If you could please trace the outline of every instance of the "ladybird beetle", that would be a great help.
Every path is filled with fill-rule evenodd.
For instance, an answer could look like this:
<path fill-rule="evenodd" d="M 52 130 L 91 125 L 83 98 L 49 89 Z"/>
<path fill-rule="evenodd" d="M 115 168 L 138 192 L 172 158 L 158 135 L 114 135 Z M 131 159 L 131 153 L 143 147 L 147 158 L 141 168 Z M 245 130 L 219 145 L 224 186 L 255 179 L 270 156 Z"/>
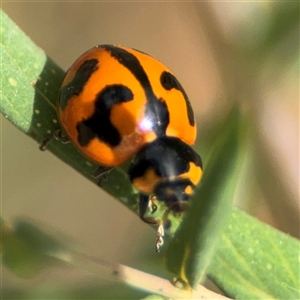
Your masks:
<path fill-rule="evenodd" d="M 142 220 L 148 223 L 158 225 L 158 231 L 156 241 L 156 251 L 163 244 L 163 226 L 165 221 L 152 217 L 144 217 L 149 206 L 153 213 L 156 209 L 155 201 L 163 201 L 168 208 L 166 212 L 180 213 L 185 210 L 191 195 L 202 177 L 202 165 L 201 158 L 191 147 L 196 137 L 196 129 L 193 111 L 186 93 L 179 82 L 167 67 L 149 55 L 140 51 L 122 46 L 100 45 L 89 50 L 79 57 L 67 71 L 60 92 L 57 108 L 59 118 L 63 131 L 54 132 L 43 141 L 40 147 L 43 151 L 54 137 L 64 142 L 72 141 L 81 152 L 100 166 L 94 175 L 102 176 L 111 169 L 121 164 L 133 156 L 128 172 L 128 177 L 132 184 L 139 192 L 139 213 Z"/>

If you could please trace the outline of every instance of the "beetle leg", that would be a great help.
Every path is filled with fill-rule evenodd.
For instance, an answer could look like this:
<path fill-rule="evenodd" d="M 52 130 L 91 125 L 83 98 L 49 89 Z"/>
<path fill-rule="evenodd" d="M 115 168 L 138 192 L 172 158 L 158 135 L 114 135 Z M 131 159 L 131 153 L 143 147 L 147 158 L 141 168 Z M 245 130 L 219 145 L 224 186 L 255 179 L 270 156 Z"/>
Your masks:
<path fill-rule="evenodd" d="M 158 226 L 157 228 L 157 232 L 155 242 L 155 251 L 158 252 L 160 251 L 160 248 L 163 244 L 164 229 L 164 225 L 162 221 L 160 219 L 153 217 L 144 217 L 145 213 L 149 207 L 151 209 L 151 213 L 153 213 L 157 210 L 157 206 L 154 202 L 156 199 L 156 197 L 140 194 L 139 197 L 139 213 L 141 220 L 145 222 L 146 223 Z"/>
<path fill-rule="evenodd" d="M 59 129 L 54 131 L 45 138 L 41 143 L 39 147 L 39 148 L 41 151 L 45 151 L 49 143 L 54 139 L 58 140 L 64 144 L 69 143 L 70 141 L 68 137 L 63 131 Z"/>
<path fill-rule="evenodd" d="M 144 215 L 146 212 L 149 206 L 149 196 L 140 193 L 139 196 L 139 215 L 142 221 L 152 224 L 156 224 L 156 222 L 154 222 L 147 220 L 150 218 L 145 218 Z M 152 219 L 151 217 L 150 219 Z"/>
<path fill-rule="evenodd" d="M 97 168 L 92 174 L 93 177 L 96 178 L 102 177 L 103 175 L 107 174 L 113 169 L 112 167 L 102 166 L 98 166 Z"/>
<path fill-rule="evenodd" d="M 157 233 L 155 243 L 155 252 L 160 252 L 160 248 L 163 244 L 164 242 L 163 238 L 164 234 L 164 226 L 162 222 L 161 221 L 157 229 Z"/>
<path fill-rule="evenodd" d="M 157 204 L 156 206 L 155 201 L 158 199 L 154 196 L 150 196 L 149 199 L 148 203 L 148 207 L 150 208 L 152 214 L 156 212 L 157 208 Z"/>
<path fill-rule="evenodd" d="M 92 177 L 95 178 L 99 178 L 98 185 L 101 186 L 103 182 L 107 180 L 109 172 L 113 169 L 112 167 L 102 166 L 98 166 L 98 168 L 92 173 Z"/>

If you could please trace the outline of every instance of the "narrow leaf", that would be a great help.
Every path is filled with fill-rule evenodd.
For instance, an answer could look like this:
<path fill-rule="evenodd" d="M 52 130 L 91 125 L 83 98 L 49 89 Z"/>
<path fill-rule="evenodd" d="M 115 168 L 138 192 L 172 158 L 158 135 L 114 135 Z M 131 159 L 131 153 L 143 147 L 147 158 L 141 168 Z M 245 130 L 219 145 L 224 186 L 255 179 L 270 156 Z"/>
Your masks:
<path fill-rule="evenodd" d="M 212 154 L 212 158 L 209 165 L 204 170 L 203 178 L 199 188 L 194 196 L 191 200 L 191 205 L 179 229 L 171 242 L 166 254 L 166 262 L 169 269 L 179 276 L 191 286 L 195 288 L 204 278 L 206 271 L 213 256 L 216 245 L 225 221 L 230 211 L 239 172 L 240 158 L 241 123 L 238 111 L 234 110 L 228 117 L 225 123 L 227 127 L 222 132 L 218 141 L 216 141 L 216 147 Z"/>
<path fill-rule="evenodd" d="M 56 104 L 60 87 L 64 76 L 64 71 L 59 67 L 16 26 L 4 12 L 0 10 L 1 24 L 1 76 L 0 97 L 0 109 L 4 116 L 9 119 L 12 123 L 22 131 L 39 142 L 55 130 L 60 128 L 56 110 Z M 97 167 L 93 162 L 89 160 L 80 153 L 70 144 L 65 145 L 58 141 L 54 141 L 49 144 L 47 149 L 81 173 L 93 182 L 98 183 L 91 175 Z M 103 182 L 103 188 L 109 193 L 117 198 L 129 208 L 135 212 L 137 211 L 136 198 L 136 194 L 127 178 L 126 174 L 122 168 L 116 168 L 110 174 L 108 180 Z"/>
<path fill-rule="evenodd" d="M 167 263 L 170 269 L 184 277 L 192 286 L 196 285 L 206 271 L 209 277 L 229 295 L 237 299 L 264 299 L 268 298 L 287 299 L 299 299 L 299 241 L 263 224 L 239 210 L 233 209 L 228 220 L 226 221 L 233 193 L 239 159 L 232 156 L 232 153 L 219 151 L 220 156 L 213 152 L 212 158 L 217 160 L 215 164 L 208 165 L 202 186 L 195 196 L 194 204 L 189 211 L 180 230 L 173 240 L 167 253 Z M 2 113 L 21 130 L 39 142 L 52 131 L 60 128 L 56 113 L 56 102 L 60 85 L 65 73 L 13 23 L 4 13 L 0 10 L 1 26 L 1 65 L 0 108 Z M 112 171 L 107 181 L 103 183 L 103 188 L 117 198 L 129 208 L 137 213 L 136 193 L 132 188 L 122 167 Z M 83 156 L 71 145 L 64 145 L 55 141 L 47 148 L 62 160 L 67 163 L 89 179 L 96 182 L 90 175 L 97 166 Z M 34 265 L 37 258 L 31 255 L 30 244 L 24 244 L 21 238 L 26 233 L 19 231 L 19 239 L 7 240 L 11 248 L 6 251 L 7 263 L 17 270 L 21 266 L 13 256 L 14 252 L 24 263 L 28 262 L 27 268 Z M 226 149 L 236 149 L 237 140 L 230 134 L 227 143 L 233 143 Z M 228 136 L 227 128 L 220 128 L 220 136 Z M 227 154 L 230 159 L 224 165 L 220 163 Z M 203 209 L 208 213 L 200 218 L 198 212 Z M 223 226 L 224 230 L 218 243 L 219 232 Z M 212 202 L 205 202 L 206 198 L 212 199 Z M 218 249 L 213 257 L 215 245 Z"/>
<path fill-rule="evenodd" d="M 256 219 L 236 208 L 232 212 L 224 229 L 218 248 L 217 252 L 208 270 L 208 276 L 228 295 L 236 299 L 300 299 L 300 282 L 299 278 L 300 262 L 300 246 L 299 241 L 275 229 L 260 222 Z"/>

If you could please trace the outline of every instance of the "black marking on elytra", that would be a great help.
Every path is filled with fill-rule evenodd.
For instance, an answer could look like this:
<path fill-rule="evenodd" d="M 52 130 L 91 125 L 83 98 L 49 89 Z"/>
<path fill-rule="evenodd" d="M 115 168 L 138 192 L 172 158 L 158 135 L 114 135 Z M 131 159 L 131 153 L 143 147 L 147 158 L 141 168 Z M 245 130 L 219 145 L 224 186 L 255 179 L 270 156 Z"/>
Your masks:
<path fill-rule="evenodd" d="M 157 101 L 148 101 L 146 106 L 145 113 L 146 117 L 153 122 L 153 131 L 155 132 L 158 137 L 162 137 L 166 135 L 166 129 L 169 123 L 169 113 L 166 102 L 164 100 L 160 99 Z M 159 112 L 159 118 L 157 118 L 157 112 Z"/>
<path fill-rule="evenodd" d="M 89 118 L 78 123 L 76 127 L 78 134 L 78 141 L 81 146 L 87 146 L 92 139 L 97 138 L 102 141 L 113 147 L 119 145 L 122 138 L 119 133 L 117 129 L 113 126 L 110 120 L 110 114 L 111 108 L 115 105 L 119 103 L 126 102 L 133 100 L 133 94 L 131 90 L 127 87 L 123 85 L 117 84 L 119 85 L 110 85 L 105 87 L 97 96 L 95 102 L 95 107 L 93 115 Z"/>
<path fill-rule="evenodd" d="M 195 125 L 194 113 L 187 95 L 185 91 L 175 76 L 169 72 L 165 71 L 161 74 L 160 79 L 160 81 L 162 85 L 166 90 L 170 90 L 174 88 L 178 90 L 183 94 L 186 104 L 188 117 L 190 125 L 193 126 Z"/>
<path fill-rule="evenodd" d="M 83 62 L 78 69 L 74 77 L 71 82 L 64 86 L 62 88 L 60 92 L 59 103 L 61 109 L 64 110 L 67 105 L 68 100 L 72 98 L 75 95 L 79 95 L 92 74 L 97 70 L 99 66 L 98 65 L 99 61 L 96 59 L 91 59 Z"/>
<path fill-rule="evenodd" d="M 147 101 L 145 112 L 145 116 L 154 124 L 152 129 L 156 134 L 158 136 L 165 136 L 167 127 L 169 123 L 169 114 L 166 103 L 162 99 L 158 99 L 155 95 L 153 91 L 148 77 L 145 71 L 139 61 L 134 55 L 123 49 L 109 45 L 103 45 L 102 47 L 111 52 L 111 56 L 118 60 L 118 62 L 128 69 L 135 77 L 138 80 L 145 92 Z"/>

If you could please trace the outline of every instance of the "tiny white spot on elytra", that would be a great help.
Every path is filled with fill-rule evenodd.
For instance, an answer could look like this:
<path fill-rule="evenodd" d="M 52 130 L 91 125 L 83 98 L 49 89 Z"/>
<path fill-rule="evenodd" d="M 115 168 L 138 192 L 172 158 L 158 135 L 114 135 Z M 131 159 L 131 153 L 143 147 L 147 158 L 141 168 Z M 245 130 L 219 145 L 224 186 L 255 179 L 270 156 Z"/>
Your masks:
<path fill-rule="evenodd" d="M 56 73 L 55 69 L 51 69 L 51 71 L 54 75 Z"/>
<path fill-rule="evenodd" d="M 267 270 L 271 270 L 272 268 L 272 266 L 269 262 L 266 266 Z"/>
<path fill-rule="evenodd" d="M 46 134 L 50 134 L 51 132 L 52 131 L 48 129 L 46 132 L 48 133 Z"/>
<path fill-rule="evenodd" d="M 17 86 L 17 81 L 15 79 L 11 78 L 7 79 L 9 80 L 10 85 L 15 86 Z"/>
<path fill-rule="evenodd" d="M 37 127 L 41 127 L 41 123 L 37 123 L 37 125 L 36 123 Z"/>
<path fill-rule="evenodd" d="M 46 80 L 45 85 L 48 86 L 49 84 L 48 80 L 47 82 Z"/>
<path fill-rule="evenodd" d="M 51 121 L 55 124 L 58 122 L 57 119 L 54 119 Z"/>
<path fill-rule="evenodd" d="M 35 114 L 40 114 L 40 111 L 37 109 L 35 109 L 34 113 L 35 111 Z"/>

